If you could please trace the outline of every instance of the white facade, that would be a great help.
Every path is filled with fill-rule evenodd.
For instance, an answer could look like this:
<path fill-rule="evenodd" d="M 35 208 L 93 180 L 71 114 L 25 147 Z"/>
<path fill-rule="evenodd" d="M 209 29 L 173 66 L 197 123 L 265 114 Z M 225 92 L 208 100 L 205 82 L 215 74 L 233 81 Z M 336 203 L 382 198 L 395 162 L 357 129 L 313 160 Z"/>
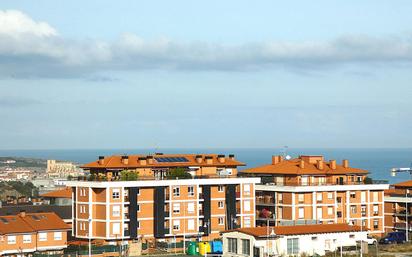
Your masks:
<path fill-rule="evenodd" d="M 326 233 L 316 234 L 290 235 L 278 235 L 274 237 L 255 237 L 251 235 L 236 231 L 223 234 L 223 257 L 240 256 L 257 256 L 261 257 L 268 256 L 299 256 L 305 254 L 311 256 L 317 254 L 322 256 L 328 251 L 333 252 L 341 247 L 354 246 L 361 240 L 366 240 L 367 236 L 367 232 L 362 231 L 352 232 Z M 236 239 L 237 242 L 236 253 L 229 246 L 229 240 Z M 249 240 L 250 244 L 241 241 L 243 240 Z M 249 245 L 249 250 L 243 248 L 248 245 Z"/>

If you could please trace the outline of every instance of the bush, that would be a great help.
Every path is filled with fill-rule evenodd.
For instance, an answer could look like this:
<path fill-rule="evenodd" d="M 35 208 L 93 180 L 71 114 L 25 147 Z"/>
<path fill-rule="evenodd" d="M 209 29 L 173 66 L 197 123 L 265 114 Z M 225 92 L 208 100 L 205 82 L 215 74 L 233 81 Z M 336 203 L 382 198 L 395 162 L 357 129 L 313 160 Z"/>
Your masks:
<path fill-rule="evenodd" d="M 187 179 L 192 178 L 191 174 L 187 172 L 186 172 L 184 168 L 172 168 L 174 169 L 170 169 L 168 175 L 167 173 L 167 178 L 172 179 Z"/>
<path fill-rule="evenodd" d="M 135 172 L 124 170 L 122 171 L 121 171 L 120 175 L 120 179 L 123 181 L 134 181 L 138 179 L 138 174 Z"/>

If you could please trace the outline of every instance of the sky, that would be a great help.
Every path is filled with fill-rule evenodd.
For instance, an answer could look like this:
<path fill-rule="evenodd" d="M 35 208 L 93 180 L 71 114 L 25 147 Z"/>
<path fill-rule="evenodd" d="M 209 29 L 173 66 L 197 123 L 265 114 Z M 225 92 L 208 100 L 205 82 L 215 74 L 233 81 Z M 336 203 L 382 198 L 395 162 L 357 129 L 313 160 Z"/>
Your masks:
<path fill-rule="evenodd" d="M 0 5 L 0 149 L 71 149 L 94 148 L 278 148 L 286 145 L 290 147 L 357 148 L 412 147 L 412 1 L 354 1 L 230 1 L 103 1 L 1 0 Z"/>

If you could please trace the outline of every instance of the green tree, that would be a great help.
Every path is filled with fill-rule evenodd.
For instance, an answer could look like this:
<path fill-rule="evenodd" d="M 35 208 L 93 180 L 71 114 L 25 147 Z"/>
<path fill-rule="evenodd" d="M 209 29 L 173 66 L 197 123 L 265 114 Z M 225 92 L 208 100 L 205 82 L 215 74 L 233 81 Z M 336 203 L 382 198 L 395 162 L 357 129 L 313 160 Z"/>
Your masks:
<path fill-rule="evenodd" d="M 167 178 L 172 179 L 177 179 L 175 178 L 183 179 L 187 179 L 192 178 L 191 174 L 187 172 L 186 171 L 184 168 L 179 168 L 181 167 L 177 168 L 170 169 L 167 175 Z"/>

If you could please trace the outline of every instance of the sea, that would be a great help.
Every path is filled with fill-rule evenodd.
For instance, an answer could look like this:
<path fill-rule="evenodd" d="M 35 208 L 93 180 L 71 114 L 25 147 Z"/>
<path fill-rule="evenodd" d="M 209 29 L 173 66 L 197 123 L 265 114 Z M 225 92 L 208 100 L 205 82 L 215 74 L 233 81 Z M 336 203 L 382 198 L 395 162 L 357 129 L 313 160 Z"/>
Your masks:
<path fill-rule="evenodd" d="M 412 179 L 412 175 L 408 173 L 400 173 L 395 176 L 391 176 L 391 169 L 395 167 L 412 167 L 412 148 L 375 148 L 371 149 L 365 148 L 358 148 L 354 149 L 348 148 L 284 148 L 280 149 L 274 148 L 253 148 L 249 149 L 243 148 L 222 148 L 210 149 L 194 148 L 190 149 L 186 148 L 179 149 L 169 148 L 163 149 L 94 149 L 28 150 L 0 150 L 0 157 L 24 157 L 46 159 L 52 159 L 70 161 L 80 164 L 82 164 L 94 161 L 101 155 L 106 156 L 116 154 L 126 155 L 137 154 L 152 154 L 156 152 L 169 153 L 198 153 L 205 154 L 209 153 L 224 154 L 235 154 L 235 158 L 240 161 L 246 163 L 246 167 L 241 167 L 240 170 L 270 163 L 272 155 L 288 155 L 293 158 L 302 155 L 323 155 L 327 161 L 333 159 L 339 163 L 344 159 L 349 159 L 349 166 L 368 170 L 370 172 L 369 176 L 376 180 L 388 180 L 390 184 Z"/>

